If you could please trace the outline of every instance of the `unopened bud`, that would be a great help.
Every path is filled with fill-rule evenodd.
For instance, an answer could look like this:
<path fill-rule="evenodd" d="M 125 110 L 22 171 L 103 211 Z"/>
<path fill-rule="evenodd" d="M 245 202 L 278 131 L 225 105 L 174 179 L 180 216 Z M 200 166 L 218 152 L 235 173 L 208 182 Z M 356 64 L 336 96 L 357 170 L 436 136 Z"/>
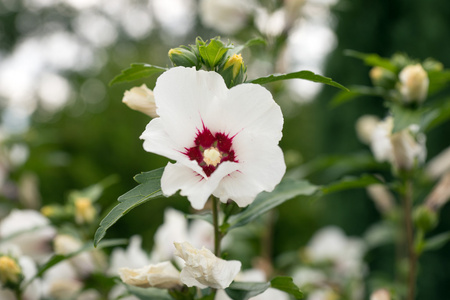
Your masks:
<path fill-rule="evenodd" d="M 94 206 L 93 207 L 92 202 L 89 198 L 81 197 L 76 199 L 74 203 L 75 207 L 75 217 L 76 223 L 81 224 L 87 224 L 92 223 L 96 215 L 96 210 Z"/>
<path fill-rule="evenodd" d="M 231 87 L 241 83 L 244 81 L 245 67 L 243 59 L 241 54 L 235 54 L 228 58 L 223 67 L 220 73 L 224 79 L 228 87 Z"/>
<path fill-rule="evenodd" d="M 391 298 L 391 296 L 388 290 L 384 289 L 378 289 L 371 294 L 370 299 L 371 300 L 390 300 Z"/>
<path fill-rule="evenodd" d="M 23 280 L 22 270 L 17 261 L 11 257 L 6 255 L 0 255 L 0 282 L 5 286 L 12 287 L 17 286 Z"/>
<path fill-rule="evenodd" d="M 400 81 L 399 86 L 399 90 L 402 96 L 403 101 L 405 104 L 416 103 L 421 103 L 426 99 L 428 91 L 429 84 L 429 80 L 427 72 L 423 68 L 420 64 L 406 66 L 400 73 L 399 76 Z"/>
<path fill-rule="evenodd" d="M 395 74 L 392 72 L 386 69 L 379 66 L 375 66 L 370 70 L 369 75 L 370 78 L 374 86 L 380 86 L 386 88 L 392 88 L 395 86 L 396 78 Z"/>
<path fill-rule="evenodd" d="M 178 47 L 179 48 L 174 48 L 169 50 L 168 55 L 174 66 L 194 67 L 198 67 L 199 63 L 199 60 L 196 54 L 192 50 L 188 48 Z"/>
<path fill-rule="evenodd" d="M 156 106 L 153 91 L 149 89 L 145 84 L 144 84 L 139 87 L 133 87 L 132 89 L 125 91 L 122 101 L 124 103 L 130 108 L 134 110 L 139 111 L 150 116 L 150 117 L 154 118 L 158 117 L 156 110 Z"/>
<path fill-rule="evenodd" d="M 425 232 L 429 231 L 434 228 L 437 224 L 438 222 L 438 218 L 436 212 L 435 212 L 428 207 L 424 205 L 421 205 L 416 208 L 413 213 L 413 217 L 414 223 L 416 227 L 421 229 Z"/>

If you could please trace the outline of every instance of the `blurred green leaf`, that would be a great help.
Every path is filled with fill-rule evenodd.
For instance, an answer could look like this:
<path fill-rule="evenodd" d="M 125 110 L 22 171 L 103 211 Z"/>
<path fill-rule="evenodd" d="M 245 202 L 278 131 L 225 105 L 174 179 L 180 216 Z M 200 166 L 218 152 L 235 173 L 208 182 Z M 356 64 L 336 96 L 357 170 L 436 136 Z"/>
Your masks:
<path fill-rule="evenodd" d="M 33 278 L 29 280 L 27 284 L 35 279 L 35 278 L 40 277 L 49 269 L 59 263 L 63 261 L 71 258 L 81 253 L 94 250 L 94 245 L 92 241 L 89 241 L 82 246 L 79 250 L 73 252 L 66 255 L 56 254 L 51 257 L 46 263 L 40 266 L 36 274 Z M 110 240 L 105 240 L 98 244 L 97 249 L 99 249 L 121 245 L 127 244 L 127 239 L 112 239 Z"/>
<path fill-rule="evenodd" d="M 345 190 L 359 188 L 363 188 L 368 186 L 372 184 L 379 184 L 384 182 L 380 179 L 370 174 L 364 174 L 360 177 L 356 177 L 352 176 L 345 177 L 340 180 L 327 185 L 321 189 L 324 194 L 328 194 Z"/>
<path fill-rule="evenodd" d="M 422 118 L 422 125 L 425 132 L 429 131 L 437 126 L 450 120 L 450 98 L 446 98 L 434 105 L 433 108 L 425 112 Z"/>
<path fill-rule="evenodd" d="M 266 212 L 275 207 L 280 205 L 286 201 L 298 196 L 303 195 L 309 196 L 314 194 L 319 188 L 305 180 L 301 180 L 283 179 L 279 185 L 271 192 L 261 192 L 256 198 L 248 207 L 241 212 L 230 217 L 228 223 L 229 225 L 228 230 L 245 225 Z"/>
<path fill-rule="evenodd" d="M 389 244 L 395 244 L 396 235 L 398 234 L 397 229 L 393 223 L 385 220 L 374 224 L 366 231 L 364 235 L 364 239 L 366 243 L 369 248 L 373 248 L 384 245 Z"/>
<path fill-rule="evenodd" d="M 426 251 L 437 250 L 444 246 L 446 243 L 450 241 L 450 231 L 449 231 L 434 236 L 425 240 L 425 245 L 424 243 L 423 251 Z"/>
<path fill-rule="evenodd" d="M 110 86 L 117 83 L 133 81 L 139 79 L 143 78 L 148 77 L 154 74 L 163 72 L 167 70 L 167 68 L 160 67 L 147 64 L 143 63 L 133 63 L 129 68 L 122 70 L 121 74 L 120 74 L 113 78 L 109 84 Z"/>
<path fill-rule="evenodd" d="M 211 224 L 213 224 L 213 218 L 211 213 L 205 213 L 201 214 L 188 214 L 184 216 L 188 219 L 196 219 L 205 221 Z"/>
<path fill-rule="evenodd" d="M 429 85 L 428 94 L 432 95 L 438 92 L 444 88 L 447 87 L 450 81 L 450 70 L 445 70 L 441 71 L 436 71 L 428 72 L 429 81 Z"/>
<path fill-rule="evenodd" d="M 257 37 L 259 38 L 254 38 L 247 41 L 245 44 L 237 46 L 234 48 L 229 50 L 229 55 L 237 54 L 241 53 L 243 49 L 251 47 L 257 45 L 266 45 L 267 43 L 265 39 Z"/>
<path fill-rule="evenodd" d="M 378 54 L 367 54 L 352 50 L 345 50 L 344 53 L 345 55 L 357 58 L 363 60 L 365 64 L 369 65 L 370 66 L 378 66 L 386 69 L 395 73 L 398 71 L 396 66 L 388 59 L 380 57 Z"/>
<path fill-rule="evenodd" d="M 135 180 L 141 184 L 118 198 L 119 204 L 114 207 L 100 223 L 100 225 L 95 234 L 94 243 L 96 246 L 100 240 L 105 236 L 107 230 L 122 217 L 127 213 L 138 206 L 152 199 L 155 199 L 162 196 L 160 185 L 160 181 L 164 168 L 154 170 L 140 174 L 135 176 Z"/>
<path fill-rule="evenodd" d="M 346 87 L 334 81 L 330 78 L 319 75 L 307 70 L 292 73 L 277 75 L 272 75 L 265 77 L 258 78 L 248 82 L 258 84 L 264 84 L 276 81 L 292 79 L 302 79 L 325 84 L 339 88 L 346 91 L 350 91 Z"/>
<path fill-rule="evenodd" d="M 330 106 L 334 108 L 357 98 L 361 96 L 373 96 L 384 97 L 386 92 L 383 88 L 378 87 L 356 86 L 352 86 L 349 91 L 339 91 L 336 95 L 330 102 Z"/>
<path fill-rule="evenodd" d="M 82 190 L 78 190 L 70 192 L 68 197 L 69 201 L 73 201 L 78 198 L 88 198 L 93 202 L 97 201 L 100 197 L 105 189 L 110 186 L 119 181 L 117 180 L 119 179 L 117 175 L 111 175 L 106 178 L 98 183 L 90 186 Z"/>
<path fill-rule="evenodd" d="M 422 120 L 424 115 L 425 109 L 412 109 L 404 107 L 400 105 L 395 105 L 395 104 L 391 106 L 391 110 L 394 120 L 394 127 L 391 133 L 395 133 L 409 127 L 410 125 L 415 124 L 419 125 L 422 129 Z"/>
<path fill-rule="evenodd" d="M 270 284 L 265 282 L 232 282 L 229 287 L 224 290 L 228 296 L 234 300 L 246 300 L 262 293 L 270 287 Z"/>
<path fill-rule="evenodd" d="M 279 276 L 274 278 L 270 281 L 271 287 L 285 292 L 292 295 L 297 299 L 303 299 L 304 295 L 294 283 L 292 278 L 287 276 Z"/>
<path fill-rule="evenodd" d="M 135 296 L 141 300 L 173 300 L 168 291 L 169 290 L 154 288 L 142 288 L 125 284 L 124 285 L 128 291 L 130 293 Z"/>

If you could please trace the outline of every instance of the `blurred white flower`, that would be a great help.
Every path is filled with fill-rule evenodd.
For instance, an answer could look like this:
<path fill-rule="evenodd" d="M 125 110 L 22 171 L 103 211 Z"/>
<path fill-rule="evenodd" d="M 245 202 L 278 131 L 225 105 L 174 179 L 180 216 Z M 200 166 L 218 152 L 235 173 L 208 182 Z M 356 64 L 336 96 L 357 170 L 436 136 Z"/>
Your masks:
<path fill-rule="evenodd" d="M 169 260 L 173 259 L 175 250 L 173 246 L 173 242 L 181 242 L 187 240 L 188 234 L 188 223 L 186 219 L 182 213 L 176 210 L 171 208 L 167 208 L 164 213 L 164 222 L 157 230 L 154 236 L 154 246 L 151 255 L 151 260 L 154 262 Z"/>
<path fill-rule="evenodd" d="M 325 288 L 327 289 L 323 289 L 314 291 L 307 296 L 306 300 L 330 300 L 339 299 L 339 296 L 330 288 Z"/>
<path fill-rule="evenodd" d="M 16 210 L 18 209 L 12 211 L 9 215 L 2 220 L 0 224 L 0 238 L 9 240 L 1 244 L 2 248 L 16 248 L 20 250 L 20 254 L 28 256 L 40 262 L 49 256 L 51 252 L 50 242 L 56 233 L 56 230 L 50 224 L 49 220 L 38 212 L 33 210 Z"/>
<path fill-rule="evenodd" d="M 432 179 L 436 179 L 442 176 L 448 172 L 450 172 L 450 147 L 448 147 L 441 152 L 436 156 L 429 161 L 427 165 L 425 170 L 426 174 L 432 178 Z"/>
<path fill-rule="evenodd" d="M 204 26 L 212 28 L 223 34 L 231 35 L 237 32 L 246 26 L 250 16 L 255 8 L 255 5 L 253 1 L 227 0 L 200 0 L 200 18 Z"/>
<path fill-rule="evenodd" d="M 67 299 L 72 297 L 76 295 L 82 288 L 83 284 L 79 278 L 77 272 L 71 263 L 67 259 L 57 264 L 45 272 L 42 280 L 43 296 L 56 299 Z"/>
<path fill-rule="evenodd" d="M 385 289 L 378 289 L 371 294 L 370 299 L 371 300 L 390 300 L 391 298 L 389 291 Z"/>
<path fill-rule="evenodd" d="M 153 91 L 148 88 L 144 83 L 139 87 L 134 87 L 129 90 L 125 91 L 122 101 L 124 103 L 130 108 L 137 111 L 144 113 L 153 118 L 159 117 L 156 111 L 156 106 Z"/>
<path fill-rule="evenodd" d="M 176 250 L 175 254 L 185 261 L 185 265 L 181 272 L 181 281 L 189 287 L 194 286 L 204 288 L 208 287 L 219 289 L 224 289 L 228 287 L 241 269 L 241 262 L 237 261 L 226 261 L 217 257 L 209 250 L 203 247 L 201 250 L 195 248 L 187 242 L 181 243 L 174 243 Z"/>
<path fill-rule="evenodd" d="M 311 239 L 306 248 L 307 255 L 312 262 L 329 262 L 333 263 L 335 270 L 339 274 L 344 274 L 349 277 L 356 275 L 361 277 L 363 265 L 362 259 L 366 248 L 361 240 L 354 238 L 348 238 L 342 230 L 338 227 L 330 226 L 319 230 Z"/>
<path fill-rule="evenodd" d="M 413 125 L 398 132 L 392 133 L 394 125 L 394 120 L 390 115 L 377 124 L 372 132 L 371 143 L 370 145 L 376 160 L 380 162 L 388 161 L 398 169 L 409 170 L 414 166 L 416 162 L 423 163 L 426 157 L 425 136 L 419 133 L 418 133 L 414 139 L 413 132 L 417 131 Z"/>
<path fill-rule="evenodd" d="M 180 195 L 187 196 L 193 208 L 202 210 L 211 193 L 223 202 L 233 200 L 241 207 L 250 204 L 261 191 L 272 191 L 280 181 L 286 170 L 282 151 L 278 145 L 282 135 L 283 117 L 280 108 L 273 99 L 269 91 L 257 84 L 241 84 L 228 90 L 222 77 L 216 72 L 197 71 L 193 68 L 176 67 L 165 72 L 158 78 L 154 92 L 159 118 L 152 119 L 141 136 L 144 141 L 144 150 L 176 160 L 176 164 L 168 163 L 161 179 L 161 189 L 167 197 L 181 189 Z"/>
<path fill-rule="evenodd" d="M 56 236 L 53 242 L 54 244 L 54 250 L 56 254 L 68 255 L 77 251 L 81 249 L 83 245 L 81 241 L 70 235 L 65 234 L 61 234 Z M 69 259 L 77 271 L 81 276 L 85 276 L 93 272 L 95 268 L 95 263 L 91 253 L 87 252 L 82 252 Z"/>
<path fill-rule="evenodd" d="M 305 267 L 301 267 L 295 271 L 292 277 L 295 284 L 301 288 L 307 285 L 310 285 L 319 286 L 326 281 L 327 277 L 326 276 L 322 271 L 311 268 Z"/>
<path fill-rule="evenodd" d="M 399 89 L 405 103 L 411 103 L 416 102 L 421 103 L 426 99 L 428 91 L 429 84 L 429 80 L 427 72 L 423 68 L 420 64 L 406 66 L 399 74 L 400 83 L 399 85 Z"/>
<path fill-rule="evenodd" d="M 130 238 L 128 246 L 126 250 L 118 247 L 114 248 L 111 254 L 110 259 L 110 266 L 107 273 L 113 275 L 117 275 L 119 268 L 127 267 L 132 268 L 138 268 L 150 264 L 150 260 L 146 252 L 141 248 L 142 239 L 139 235 L 135 235 Z"/>
<path fill-rule="evenodd" d="M 169 261 L 165 261 L 154 265 L 148 265 L 148 266 L 136 269 L 124 268 L 119 269 L 119 274 L 122 281 L 127 284 L 140 287 L 153 287 L 165 289 L 169 289 L 184 285 L 180 282 L 180 273 Z"/>
<path fill-rule="evenodd" d="M 276 37 L 280 35 L 286 27 L 286 14 L 284 9 L 280 9 L 270 13 L 267 9 L 261 7 L 256 10 L 255 23 L 259 31 L 268 37 Z"/>
<path fill-rule="evenodd" d="M 356 123 L 356 132 L 359 139 L 362 143 L 366 144 L 370 144 L 372 135 L 375 128 L 379 122 L 380 121 L 378 117 L 373 115 L 364 115 L 359 118 L 358 119 Z"/>

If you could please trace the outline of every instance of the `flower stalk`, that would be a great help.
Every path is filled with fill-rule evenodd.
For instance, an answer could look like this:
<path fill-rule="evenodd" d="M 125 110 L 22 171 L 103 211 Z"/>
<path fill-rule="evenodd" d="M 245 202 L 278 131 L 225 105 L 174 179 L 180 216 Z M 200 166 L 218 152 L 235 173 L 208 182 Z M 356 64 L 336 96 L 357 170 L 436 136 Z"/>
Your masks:
<path fill-rule="evenodd" d="M 412 182 L 410 178 L 405 179 L 404 188 L 403 203 L 405 232 L 406 238 L 409 267 L 408 277 L 407 282 L 407 300 L 414 300 L 415 298 L 416 270 L 417 268 L 417 255 L 415 250 L 414 235 L 413 223 L 412 218 L 412 199 L 413 191 Z"/>
<path fill-rule="evenodd" d="M 212 205 L 213 224 L 214 228 L 214 254 L 218 257 L 220 257 L 220 245 L 222 237 L 222 233 L 220 232 L 219 225 L 219 215 L 218 217 L 219 211 L 219 204 L 220 204 L 217 198 L 211 195 Z"/>

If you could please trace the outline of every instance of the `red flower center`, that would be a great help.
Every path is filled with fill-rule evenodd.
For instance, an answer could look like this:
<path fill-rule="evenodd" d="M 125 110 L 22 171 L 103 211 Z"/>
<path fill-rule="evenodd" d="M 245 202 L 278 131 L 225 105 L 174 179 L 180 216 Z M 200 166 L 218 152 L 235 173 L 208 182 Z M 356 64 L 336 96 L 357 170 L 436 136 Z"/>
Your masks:
<path fill-rule="evenodd" d="M 208 177 L 212 174 L 221 163 L 225 161 L 238 162 L 235 156 L 235 152 L 232 149 L 232 141 L 234 137 L 230 137 L 226 134 L 219 132 L 214 134 L 207 128 L 204 125 L 202 131 L 198 130 L 197 135 L 194 141 L 195 145 L 190 148 L 185 148 L 186 152 L 183 153 L 188 156 L 190 160 L 196 161 Z"/>

